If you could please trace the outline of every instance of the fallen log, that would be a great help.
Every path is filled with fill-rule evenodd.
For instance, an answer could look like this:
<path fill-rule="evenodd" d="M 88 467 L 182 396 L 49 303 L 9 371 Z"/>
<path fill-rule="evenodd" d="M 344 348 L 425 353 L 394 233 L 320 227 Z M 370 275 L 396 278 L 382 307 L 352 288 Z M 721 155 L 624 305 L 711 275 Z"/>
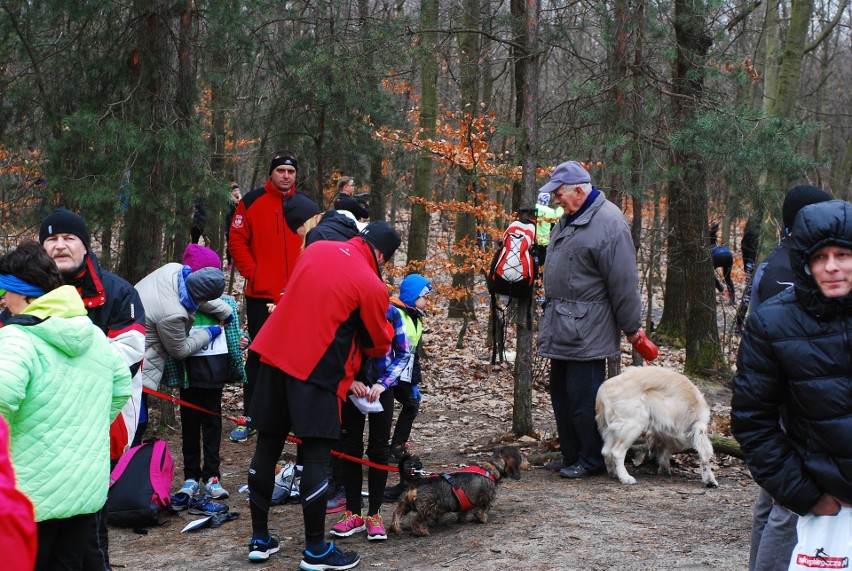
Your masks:
<path fill-rule="evenodd" d="M 721 453 L 730 455 L 739 459 L 744 460 L 744 455 L 740 446 L 734 439 L 710 434 L 709 438 L 712 444 L 715 453 Z"/>

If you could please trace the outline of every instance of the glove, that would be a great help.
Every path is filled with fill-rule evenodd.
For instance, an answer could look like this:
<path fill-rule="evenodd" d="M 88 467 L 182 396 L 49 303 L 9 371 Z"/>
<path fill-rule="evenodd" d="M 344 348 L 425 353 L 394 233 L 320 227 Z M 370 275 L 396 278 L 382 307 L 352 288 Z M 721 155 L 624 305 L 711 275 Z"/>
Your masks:
<path fill-rule="evenodd" d="M 212 342 L 216 337 L 222 333 L 222 329 L 219 325 L 215 325 L 211 326 L 204 327 L 210 335 L 210 341 Z"/>
<path fill-rule="evenodd" d="M 412 396 L 416 399 L 418 403 L 423 401 L 422 400 L 422 396 L 420 391 L 418 385 L 413 385 L 412 388 Z"/>

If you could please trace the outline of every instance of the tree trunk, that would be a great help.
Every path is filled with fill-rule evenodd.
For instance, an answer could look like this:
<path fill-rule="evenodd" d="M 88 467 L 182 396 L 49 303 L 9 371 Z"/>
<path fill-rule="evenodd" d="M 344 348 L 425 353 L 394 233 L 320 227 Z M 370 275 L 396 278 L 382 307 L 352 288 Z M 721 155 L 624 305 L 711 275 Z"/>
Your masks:
<path fill-rule="evenodd" d="M 151 143 L 153 156 L 148 164 L 146 173 L 137 173 L 137 179 L 128 182 L 134 199 L 129 202 L 123 229 L 124 246 L 121 259 L 120 274 L 131 283 L 135 283 L 162 265 L 163 237 L 163 188 L 165 181 L 161 156 L 156 141 Z M 150 131 L 157 132 L 161 130 L 165 122 L 163 115 L 161 96 L 164 90 L 166 58 L 164 36 L 168 33 L 164 21 L 167 11 L 164 0 L 159 0 L 151 5 L 147 2 L 138 1 L 137 7 L 140 14 L 138 36 L 139 65 L 132 71 L 141 74 L 141 83 L 144 94 L 138 110 L 139 115 L 150 117 Z"/>
<path fill-rule="evenodd" d="M 463 31 L 457 34 L 459 62 L 460 106 L 468 124 L 468 129 L 472 127 L 474 118 L 478 115 L 479 63 L 478 34 L 473 33 L 479 26 L 480 5 L 477 0 L 464 0 L 461 17 Z M 475 242 L 475 228 L 473 215 L 459 210 L 456 214 L 454 238 L 454 247 L 453 262 L 457 270 L 453 272 L 452 285 L 455 291 L 462 292 L 462 297 L 450 299 L 448 317 L 455 318 L 475 319 L 472 295 L 473 291 L 474 275 L 472 269 L 461 269 L 470 266 L 468 252 L 472 249 Z M 459 168 L 458 183 L 455 199 L 459 204 L 475 200 L 477 189 L 476 177 L 478 168 L 475 163 L 470 170 Z M 474 151 L 467 143 L 462 141 L 463 152 L 473 155 Z"/>
<path fill-rule="evenodd" d="M 672 148 L 672 161 L 669 188 L 669 211 L 674 221 L 668 249 L 679 252 L 669 260 L 669 272 L 673 271 L 672 263 L 676 263 L 679 276 L 690 276 L 685 282 L 686 317 L 683 326 L 686 348 L 685 373 L 703 376 L 711 374 L 726 366 L 719 341 L 716 322 L 715 295 L 712 276 L 712 264 L 706 244 L 708 196 L 704 162 L 698 151 L 696 143 L 681 142 Z M 704 65 L 712 40 L 707 34 L 705 20 L 705 6 L 698 0 L 675 0 L 674 25 L 677 44 L 677 52 L 673 73 L 673 103 L 675 129 L 689 130 L 695 121 L 704 90 Z"/>
<path fill-rule="evenodd" d="M 517 66 L 519 58 L 524 60 L 523 74 L 514 76 L 522 81 L 516 84 L 516 100 L 522 101 L 523 113 L 520 124 L 521 140 L 520 153 L 522 164 L 522 183 L 523 193 L 520 199 L 520 208 L 532 208 L 536 184 L 535 170 L 538 159 L 538 42 L 539 0 L 512 0 L 511 9 L 518 31 L 518 45 L 523 46 L 514 60 Z M 513 433 L 518 436 L 533 433 L 532 406 L 533 333 L 531 297 L 519 301 L 516 325 L 516 356 L 514 372 L 515 382 L 514 388 Z"/>
<path fill-rule="evenodd" d="M 439 0 L 420 0 L 420 65 L 421 95 L 419 117 L 419 125 L 422 130 L 422 137 L 427 139 L 435 137 L 436 123 L 438 67 L 435 53 L 436 41 L 434 33 L 423 31 L 436 29 L 438 25 Z M 409 229 L 407 262 L 426 260 L 428 254 L 427 250 L 430 216 L 423 204 L 413 203 L 411 210 L 411 223 Z M 431 198 L 433 161 L 428 152 L 422 152 L 417 161 L 414 177 L 412 195 L 421 199 Z"/>

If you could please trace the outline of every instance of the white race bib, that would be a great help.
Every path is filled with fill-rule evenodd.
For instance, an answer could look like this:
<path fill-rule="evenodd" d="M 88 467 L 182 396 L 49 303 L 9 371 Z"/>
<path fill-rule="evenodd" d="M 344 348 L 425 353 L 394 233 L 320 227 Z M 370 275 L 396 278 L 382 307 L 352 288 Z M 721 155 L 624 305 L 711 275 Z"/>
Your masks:
<path fill-rule="evenodd" d="M 227 341 L 224 331 L 217 336 L 214 340 L 203 347 L 192 356 L 212 356 L 226 354 L 228 353 Z M 194 334 L 199 330 L 205 329 L 205 326 L 194 326 L 191 328 L 190 335 Z"/>

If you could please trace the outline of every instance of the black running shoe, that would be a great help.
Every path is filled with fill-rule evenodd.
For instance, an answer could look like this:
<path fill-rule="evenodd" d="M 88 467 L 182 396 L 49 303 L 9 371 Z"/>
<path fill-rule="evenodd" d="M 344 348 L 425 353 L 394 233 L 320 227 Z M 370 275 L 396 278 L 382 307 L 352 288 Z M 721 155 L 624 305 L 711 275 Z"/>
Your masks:
<path fill-rule="evenodd" d="M 303 559 L 300 564 L 299 569 L 306 571 L 317 571 L 340 570 L 350 569 L 358 565 L 360 561 L 360 555 L 356 552 L 344 552 L 335 547 L 334 543 L 331 543 L 326 553 L 320 556 L 316 556 L 306 551 L 303 552 Z"/>
<path fill-rule="evenodd" d="M 249 544 L 249 549 L 248 560 L 253 562 L 260 561 L 264 561 L 268 559 L 270 555 L 279 551 L 279 542 L 275 537 L 270 535 L 268 541 L 264 541 L 253 539 Z"/>

